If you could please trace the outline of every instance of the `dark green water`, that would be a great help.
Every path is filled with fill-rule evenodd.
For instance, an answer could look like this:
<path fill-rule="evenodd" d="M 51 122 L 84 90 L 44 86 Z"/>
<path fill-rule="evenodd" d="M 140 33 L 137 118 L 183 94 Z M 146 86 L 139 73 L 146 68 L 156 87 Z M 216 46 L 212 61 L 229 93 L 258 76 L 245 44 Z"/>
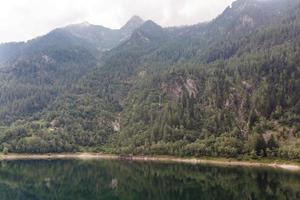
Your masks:
<path fill-rule="evenodd" d="M 223 200 L 228 200 L 267 199 L 271 200 L 300 199 L 300 174 L 267 169 L 252 169 L 242 168 L 216 167 L 203 165 L 148 163 L 120 161 L 77 161 L 73 160 L 58 161 L 2 161 L 0 167 L 0 200 L 91 200 L 95 199 L 108 200 L 185 200 L 190 199 L 199 200 L 203 199 L 208 200 L 214 199 Z"/>

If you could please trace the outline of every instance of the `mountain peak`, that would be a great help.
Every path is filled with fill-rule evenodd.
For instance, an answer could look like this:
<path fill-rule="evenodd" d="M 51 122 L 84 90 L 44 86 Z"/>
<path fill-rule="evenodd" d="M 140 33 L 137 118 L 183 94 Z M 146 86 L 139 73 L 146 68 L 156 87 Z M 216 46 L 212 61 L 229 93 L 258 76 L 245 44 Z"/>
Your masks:
<path fill-rule="evenodd" d="M 90 26 L 91 24 L 89 22 L 85 21 L 77 25 L 84 26 Z"/>
<path fill-rule="evenodd" d="M 146 33 L 159 33 L 163 32 L 163 28 L 159 25 L 155 23 L 155 22 L 151 20 L 148 20 L 144 22 L 137 30 L 138 31 Z"/>
<path fill-rule="evenodd" d="M 129 22 L 132 21 L 138 21 L 143 22 L 144 20 L 140 17 L 141 16 L 135 15 L 130 18 Z"/>
<path fill-rule="evenodd" d="M 86 21 L 84 21 L 80 23 L 72 24 L 68 25 L 65 27 L 63 28 L 85 28 L 93 26 L 93 25 Z"/>
<path fill-rule="evenodd" d="M 162 27 L 154 22 L 155 21 L 149 20 L 145 21 L 142 25 L 142 27 L 148 27 L 157 28 L 161 29 Z"/>
<path fill-rule="evenodd" d="M 151 20 L 148 20 L 145 22 L 133 33 L 132 38 L 136 40 L 150 41 L 153 40 L 157 41 L 163 39 L 165 35 L 163 28 Z"/>
<path fill-rule="evenodd" d="M 140 27 L 144 22 L 144 20 L 140 17 L 136 15 L 134 15 L 134 16 L 130 18 L 130 20 L 120 29 L 126 32 L 132 32 L 136 29 Z"/>

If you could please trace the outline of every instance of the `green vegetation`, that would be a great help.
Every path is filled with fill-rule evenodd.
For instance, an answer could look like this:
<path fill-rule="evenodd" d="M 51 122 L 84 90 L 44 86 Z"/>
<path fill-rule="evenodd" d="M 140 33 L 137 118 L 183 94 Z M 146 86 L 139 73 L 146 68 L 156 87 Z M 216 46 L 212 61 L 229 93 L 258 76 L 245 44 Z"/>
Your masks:
<path fill-rule="evenodd" d="M 0 149 L 4 152 L 22 152 L 39 153 L 54 152 L 99 151 L 114 153 L 225 157 L 252 159 L 263 157 L 300 160 L 300 6 L 296 0 L 260 2 L 258 7 L 254 6 L 255 0 L 239 0 L 216 19 L 209 23 L 186 27 L 164 29 L 149 20 L 134 31 L 131 38 L 110 51 L 103 53 L 100 58 L 93 50 L 81 47 L 66 49 L 54 48 L 43 50 L 37 55 L 20 62 L 1 76 L 0 99 Z"/>
<path fill-rule="evenodd" d="M 202 165 L 198 165 L 158 163 L 144 162 L 146 163 L 132 162 L 106 161 L 72 161 L 24 161 L 2 162 L 0 169 L 0 196 L 5 200 L 39 199 L 47 200 L 65 199 L 69 200 L 76 199 L 150 199 L 162 200 L 169 199 L 177 200 L 194 199 L 231 199 L 233 200 L 240 199 L 242 195 L 244 199 L 272 199 L 277 200 L 287 199 L 294 200 L 299 199 L 299 173 L 288 173 L 277 170 L 244 168 L 218 167 Z"/>

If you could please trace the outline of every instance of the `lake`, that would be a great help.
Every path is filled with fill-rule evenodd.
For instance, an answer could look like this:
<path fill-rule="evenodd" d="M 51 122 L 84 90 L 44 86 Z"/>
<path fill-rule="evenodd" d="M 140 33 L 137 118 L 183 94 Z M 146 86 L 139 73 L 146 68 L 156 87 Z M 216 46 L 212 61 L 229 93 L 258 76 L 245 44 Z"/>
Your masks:
<path fill-rule="evenodd" d="M 238 200 L 256 199 L 259 200 L 267 199 L 271 200 L 300 199 L 300 173 L 295 173 L 272 169 L 255 169 L 236 167 L 220 167 L 205 165 L 201 165 L 166 163 L 137 162 L 110 160 L 91 160 L 87 161 L 79 160 L 41 160 L 39 161 L 1 161 L 0 170 L 0 200 L 7 200 L 104 200 L 203 200 Z"/>

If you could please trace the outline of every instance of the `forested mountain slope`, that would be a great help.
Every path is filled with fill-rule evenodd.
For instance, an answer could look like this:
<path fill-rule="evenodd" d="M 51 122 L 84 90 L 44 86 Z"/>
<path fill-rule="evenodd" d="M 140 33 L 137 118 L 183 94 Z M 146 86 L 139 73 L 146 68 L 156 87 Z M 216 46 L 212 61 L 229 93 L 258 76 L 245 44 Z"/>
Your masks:
<path fill-rule="evenodd" d="M 138 17 L 134 17 L 119 31 L 124 33 L 121 40 L 119 35 L 109 34 L 113 37 L 104 41 L 85 34 L 85 29 L 69 27 L 67 32 L 78 31 L 75 41 L 77 48 L 64 47 L 63 54 L 56 52 L 61 52 L 61 47 L 46 48 L 40 56 L 31 56 L 24 61 L 19 61 L 9 65 L 2 74 L 0 91 L 1 147 L 4 151 L 23 152 L 56 152 L 86 150 L 92 150 L 122 153 L 161 154 L 202 156 L 249 157 L 264 156 L 300 159 L 300 2 L 296 0 L 237 0 L 212 22 L 191 26 L 163 28 L 151 20 L 144 22 Z M 94 42 L 110 51 L 99 51 L 99 47 L 89 45 Z M 120 44 L 114 43 L 116 37 Z M 18 54 L 10 49 L 9 53 Z"/>
<path fill-rule="evenodd" d="M 42 110 L 60 94 L 82 77 L 93 68 L 95 68 L 99 65 L 102 53 L 125 41 L 132 33 L 136 29 L 143 23 L 143 20 L 137 17 L 133 17 L 120 29 L 113 30 L 100 26 L 93 25 L 86 23 L 72 25 L 54 30 L 44 36 L 31 40 L 25 43 L 9 43 L 0 45 L 0 63 L 2 63 L 0 68 L 1 82 L 1 106 L 0 111 L 1 121 L 10 123 L 21 116 L 31 115 Z"/>

